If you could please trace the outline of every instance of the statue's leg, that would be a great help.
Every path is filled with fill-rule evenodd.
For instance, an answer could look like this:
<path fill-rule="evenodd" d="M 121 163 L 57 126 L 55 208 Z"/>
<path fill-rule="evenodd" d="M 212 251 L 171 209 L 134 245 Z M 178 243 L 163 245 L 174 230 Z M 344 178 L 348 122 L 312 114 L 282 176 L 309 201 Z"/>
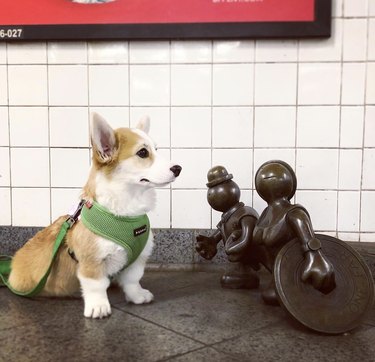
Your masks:
<path fill-rule="evenodd" d="M 271 279 L 269 285 L 263 290 L 261 294 L 263 300 L 265 304 L 272 305 L 279 305 L 273 274 L 274 263 L 275 261 L 275 256 L 268 250 L 264 246 L 260 246 L 258 252 L 259 257 L 259 261 L 271 274 Z"/>
<path fill-rule="evenodd" d="M 279 301 L 278 299 L 276 290 L 273 275 L 269 284 L 266 289 L 263 290 L 261 294 L 263 300 L 265 304 L 272 305 L 279 305 Z"/>
<path fill-rule="evenodd" d="M 246 263 L 240 261 L 238 262 L 232 262 L 227 264 L 225 274 L 221 278 L 221 285 L 223 288 L 238 289 L 251 289 L 258 288 L 259 284 L 259 278 L 253 269 L 252 266 Z"/>

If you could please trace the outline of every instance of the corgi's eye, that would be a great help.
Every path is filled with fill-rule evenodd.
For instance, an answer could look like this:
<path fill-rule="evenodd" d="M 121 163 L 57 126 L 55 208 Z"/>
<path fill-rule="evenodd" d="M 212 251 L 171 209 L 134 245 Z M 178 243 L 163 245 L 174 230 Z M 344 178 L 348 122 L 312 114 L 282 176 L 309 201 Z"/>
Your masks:
<path fill-rule="evenodd" d="M 145 148 L 143 148 L 139 150 L 136 154 L 141 158 L 147 158 L 149 155 L 149 151 Z"/>

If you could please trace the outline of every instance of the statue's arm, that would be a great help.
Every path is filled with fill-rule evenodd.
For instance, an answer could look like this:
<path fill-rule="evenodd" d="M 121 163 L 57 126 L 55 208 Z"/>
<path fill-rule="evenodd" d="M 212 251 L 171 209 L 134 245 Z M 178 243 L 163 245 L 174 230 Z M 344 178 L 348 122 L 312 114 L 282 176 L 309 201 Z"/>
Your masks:
<path fill-rule="evenodd" d="M 255 217 L 247 215 L 241 218 L 240 223 L 241 227 L 241 231 L 235 232 L 226 240 L 225 250 L 228 256 L 233 256 L 233 258 L 243 256 L 243 254 L 251 243 L 252 239 L 253 231 L 257 221 Z"/>
<path fill-rule="evenodd" d="M 315 239 L 315 235 L 313 229 L 310 218 L 306 211 L 303 208 L 297 207 L 288 212 L 286 219 L 288 224 L 291 228 L 294 234 L 299 240 L 301 244 L 302 250 L 304 253 L 310 251 L 309 247 L 309 243 L 310 243 Z"/>
<path fill-rule="evenodd" d="M 324 293 L 328 293 L 334 289 L 336 285 L 335 282 L 334 268 L 327 258 L 323 254 L 320 248 L 320 241 L 315 236 L 309 216 L 303 208 L 295 208 L 288 213 L 286 218 L 287 222 L 292 229 L 296 237 L 300 240 L 303 253 L 304 253 L 304 264 L 301 278 L 305 282 L 310 282 L 317 289 Z"/>
<path fill-rule="evenodd" d="M 222 240 L 222 236 L 220 230 L 216 229 L 211 235 L 207 236 L 208 235 L 199 234 L 197 235 L 196 240 L 197 241 L 195 249 L 202 257 L 209 260 L 211 259 L 216 255 L 217 251 L 217 244 Z"/>

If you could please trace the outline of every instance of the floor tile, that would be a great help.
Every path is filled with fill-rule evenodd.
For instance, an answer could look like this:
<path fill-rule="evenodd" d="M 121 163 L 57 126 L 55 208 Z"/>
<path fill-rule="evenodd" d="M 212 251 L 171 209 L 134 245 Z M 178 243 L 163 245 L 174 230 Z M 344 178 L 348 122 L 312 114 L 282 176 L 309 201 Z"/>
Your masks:
<path fill-rule="evenodd" d="M 213 348 L 208 347 L 187 353 L 186 354 L 168 359 L 168 361 L 179 362 L 191 362 L 205 361 L 226 362 L 236 362 L 240 361 L 238 358 L 234 357 L 229 354 L 218 351 Z"/>
<path fill-rule="evenodd" d="M 271 328 L 264 328 L 253 333 L 249 333 L 237 338 L 215 346 L 215 348 L 221 351 L 232 354 L 243 361 L 264 361 L 271 362 L 275 361 L 302 362 L 314 362 L 337 361 L 343 362 L 362 361 L 374 361 L 375 349 L 374 343 L 375 333 L 375 328 L 361 327 L 356 332 L 345 335 L 331 336 L 318 334 L 292 327 L 286 324 L 275 325 Z"/>
<path fill-rule="evenodd" d="M 145 306 L 139 306 L 123 303 L 115 305 L 120 309 L 165 327 L 199 341 L 208 344 L 215 343 L 270 324 L 284 317 L 284 313 L 281 308 L 265 306 L 261 301 L 259 291 L 221 289 L 218 274 L 215 278 L 202 281 L 197 277 L 194 285 L 159 294 L 157 288 L 153 289 L 155 300 L 152 304 Z"/>
<path fill-rule="evenodd" d="M 154 293 L 155 301 L 148 305 L 134 305 L 125 302 L 123 293 L 119 287 L 113 286 L 108 291 L 113 313 L 111 317 L 99 321 L 83 318 L 83 302 L 81 298 L 43 298 L 29 299 L 16 296 L 5 288 L 0 288 L 0 361 L 39 361 L 140 361 L 191 361 L 198 362 L 245 361 L 332 362 L 374 361 L 375 352 L 375 308 L 359 328 L 347 334 L 334 336 L 318 334 L 291 320 L 282 308 L 267 306 L 262 303 L 259 290 L 238 290 L 222 289 L 220 285 L 220 272 L 174 272 L 148 271 L 142 280 L 142 285 Z M 261 274 L 261 289 L 267 284 L 267 278 Z"/>
<path fill-rule="evenodd" d="M 109 360 L 116 361 L 156 361 L 193 350 L 203 346 L 196 342 L 121 311 L 112 308 L 112 317 L 101 320 L 94 320 L 83 318 L 81 300 L 56 300 L 52 299 L 35 301 L 22 299 L 22 303 L 17 303 L 17 307 L 8 314 L 15 319 L 18 324 L 10 326 L 8 320 L 8 328 L 1 331 L 0 338 L 0 361 L 6 361 L 68 361 L 104 361 Z M 4 313 L 0 314 L 3 321 Z"/>

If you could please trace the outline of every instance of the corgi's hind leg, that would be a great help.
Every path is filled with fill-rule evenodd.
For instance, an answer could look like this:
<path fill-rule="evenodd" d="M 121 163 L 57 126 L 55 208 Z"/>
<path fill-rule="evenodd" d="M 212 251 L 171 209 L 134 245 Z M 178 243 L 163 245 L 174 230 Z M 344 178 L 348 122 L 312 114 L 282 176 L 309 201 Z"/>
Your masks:
<path fill-rule="evenodd" d="M 140 279 L 143 277 L 146 261 L 144 258 L 140 257 L 130 265 L 130 266 L 120 273 L 117 279 L 125 294 L 126 300 L 135 304 L 139 304 L 150 303 L 154 298 L 153 294 L 149 290 L 142 288 L 140 284 Z"/>

